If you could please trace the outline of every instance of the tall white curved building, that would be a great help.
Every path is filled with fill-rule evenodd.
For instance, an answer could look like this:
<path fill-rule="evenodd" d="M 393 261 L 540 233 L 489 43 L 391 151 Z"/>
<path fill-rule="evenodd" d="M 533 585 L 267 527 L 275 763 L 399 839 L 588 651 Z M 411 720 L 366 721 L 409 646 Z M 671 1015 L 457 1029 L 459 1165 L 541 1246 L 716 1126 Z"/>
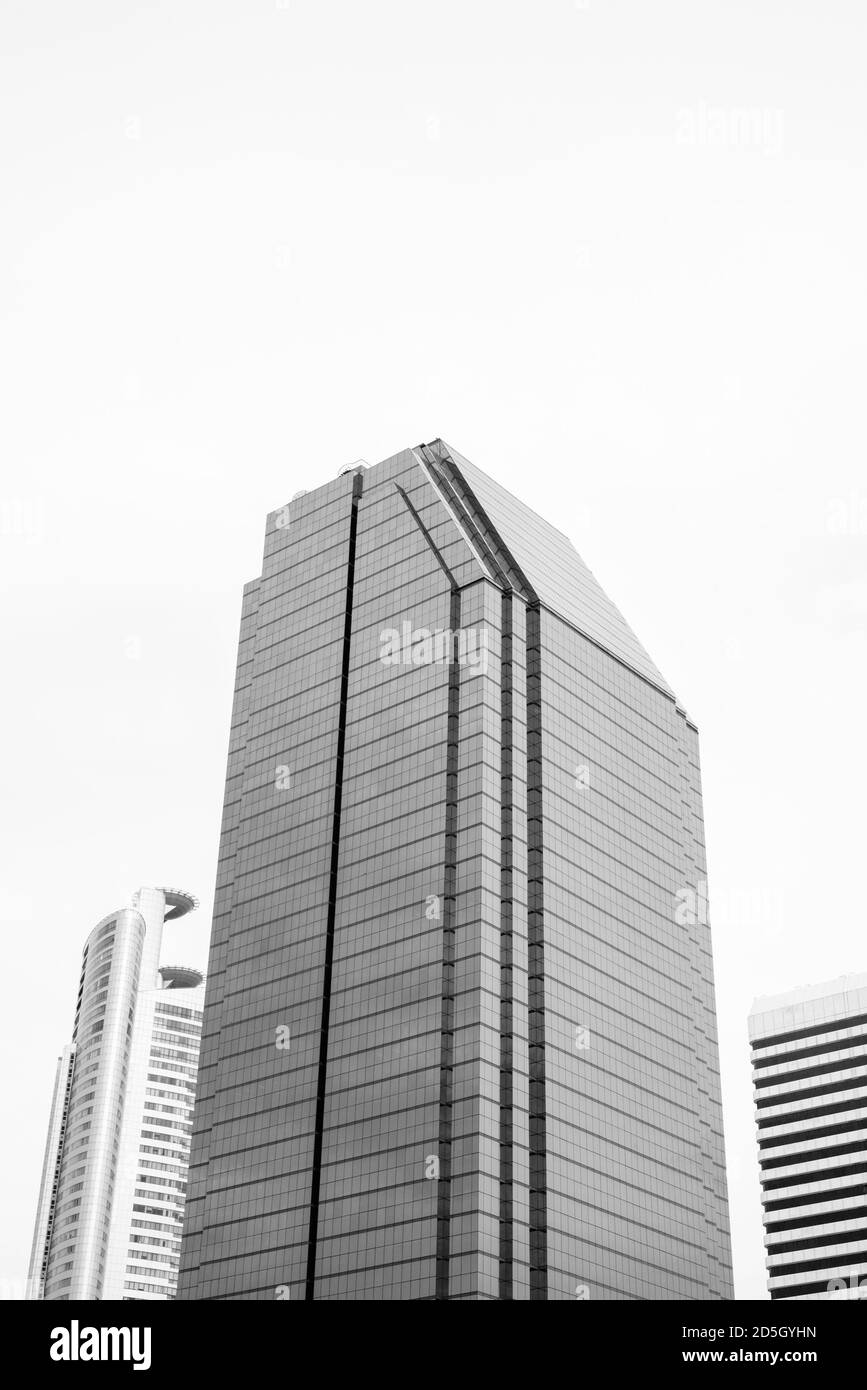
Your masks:
<path fill-rule="evenodd" d="M 84 948 L 72 1040 L 58 1061 L 29 1273 L 28 1298 L 51 1300 L 140 1300 L 173 1298 L 176 1286 L 204 999 L 203 975 L 197 970 L 160 964 L 163 924 L 195 910 L 198 901 L 187 893 L 165 888 L 140 888 L 130 906 L 108 915 L 91 931 Z"/>

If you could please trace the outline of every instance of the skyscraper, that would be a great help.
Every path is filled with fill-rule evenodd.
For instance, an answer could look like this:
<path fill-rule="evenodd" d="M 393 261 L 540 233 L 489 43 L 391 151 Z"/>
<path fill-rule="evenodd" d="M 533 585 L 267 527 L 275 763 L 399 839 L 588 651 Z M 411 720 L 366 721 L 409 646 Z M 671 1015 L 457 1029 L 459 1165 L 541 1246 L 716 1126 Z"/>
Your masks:
<path fill-rule="evenodd" d="M 28 1298 L 52 1300 L 148 1300 L 175 1296 L 204 995 L 203 976 L 194 969 L 159 964 L 163 923 L 189 914 L 198 904 L 189 894 L 169 889 L 142 888 L 134 895 L 132 906 L 108 915 L 91 931 L 84 948 L 72 1040 L 58 1062 L 30 1264 Z"/>
<path fill-rule="evenodd" d="M 867 1096 L 867 973 L 755 1000 L 749 1021 L 769 1293 L 772 1299 L 836 1300 L 867 1297 Z"/>
<path fill-rule="evenodd" d="M 262 577 L 245 586 L 179 1297 L 229 1299 L 713 1299 L 732 1295 L 709 925 L 702 909 L 705 862 L 696 730 L 640 643 L 564 536 L 438 439 L 369 468 L 359 463 L 268 517 Z"/>

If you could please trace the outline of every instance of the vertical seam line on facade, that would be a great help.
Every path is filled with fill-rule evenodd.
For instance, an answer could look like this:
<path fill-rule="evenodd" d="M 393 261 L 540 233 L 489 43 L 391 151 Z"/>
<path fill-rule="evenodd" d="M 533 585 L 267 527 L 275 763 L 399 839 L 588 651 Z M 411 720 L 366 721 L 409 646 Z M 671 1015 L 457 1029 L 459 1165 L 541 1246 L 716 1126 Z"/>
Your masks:
<path fill-rule="evenodd" d="M 513 850 L 513 743 L 512 596 L 506 592 L 501 599 L 501 736 L 500 941 L 500 1036 L 499 1227 L 499 1299 L 511 1300 L 513 1296 L 513 1089 Z"/>
<path fill-rule="evenodd" d="M 528 957 L 529 1153 L 530 1221 L 529 1226 L 530 1300 L 547 1300 L 547 1180 L 546 1139 L 545 1017 L 544 918 L 542 800 L 541 631 L 539 604 L 527 608 L 527 739 Z"/>
<path fill-rule="evenodd" d="M 455 929 L 457 872 L 458 786 L 460 698 L 460 666 L 453 646 L 449 662 L 446 785 L 446 822 L 445 826 L 440 1056 L 439 1132 L 438 1141 L 439 1170 L 437 1204 L 435 1299 L 446 1300 L 450 1297 L 450 1249 L 452 1106 L 453 1101 Z M 449 625 L 453 644 L 457 643 L 461 620 L 461 593 L 456 587 L 451 589 Z"/>
<path fill-rule="evenodd" d="M 361 473 L 356 473 L 353 479 L 347 571 L 344 626 L 332 825 L 332 833 L 323 981 L 323 991 L 311 1184 L 311 1192 L 305 1300 L 313 1301 L 315 1286 L 322 1154 L 323 1144 L 331 992 L 338 879 L 343 769 L 346 732 L 358 511 L 363 485 Z"/>

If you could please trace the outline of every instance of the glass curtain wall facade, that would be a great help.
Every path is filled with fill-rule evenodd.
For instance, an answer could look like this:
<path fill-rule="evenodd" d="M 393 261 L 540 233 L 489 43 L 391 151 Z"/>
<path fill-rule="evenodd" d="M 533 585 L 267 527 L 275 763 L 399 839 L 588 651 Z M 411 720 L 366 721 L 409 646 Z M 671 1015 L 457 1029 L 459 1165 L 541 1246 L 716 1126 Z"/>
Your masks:
<path fill-rule="evenodd" d="M 772 1299 L 839 1300 L 867 1299 L 867 973 L 756 1000 L 749 1021 L 769 1294 Z"/>
<path fill-rule="evenodd" d="M 709 1299 L 732 1297 L 710 935 L 700 904 L 705 870 L 697 733 L 652 662 L 565 537 L 439 440 L 366 468 L 360 465 L 268 517 L 262 577 L 245 587 L 179 1297 L 224 1299 Z"/>

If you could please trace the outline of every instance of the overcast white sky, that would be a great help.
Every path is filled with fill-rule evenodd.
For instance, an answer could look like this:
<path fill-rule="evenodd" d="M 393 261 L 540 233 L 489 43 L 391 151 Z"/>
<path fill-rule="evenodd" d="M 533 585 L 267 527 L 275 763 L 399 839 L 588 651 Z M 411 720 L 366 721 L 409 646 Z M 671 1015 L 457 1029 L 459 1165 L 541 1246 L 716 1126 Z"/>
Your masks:
<path fill-rule="evenodd" d="M 265 513 L 360 457 L 372 462 L 439 434 L 568 533 L 700 725 L 737 1295 L 765 1296 L 746 1024 L 752 996 L 865 969 L 864 836 L 867 547 L 864 380 L 867 369 L 865 8 L 856 0 L 629 0 L 363 0 L 184 0 L 136 5 L 122 0 L 4 0 L 0 22 L 0 457 L 0 575 L 5 656 L 0 906 L 7 981 L 2 1020 L 3 1111 L 14 1139 L 4 1145 L 0 1272 L 12 1292 L 26 1273 L 56 1055 L 70 1034 L 81 946 L 90 927 L 144 882 L 186 887 L 203 907 L 168 938 L 177 963 L 206 963 L 242 583 L 259 573 Z"/>

